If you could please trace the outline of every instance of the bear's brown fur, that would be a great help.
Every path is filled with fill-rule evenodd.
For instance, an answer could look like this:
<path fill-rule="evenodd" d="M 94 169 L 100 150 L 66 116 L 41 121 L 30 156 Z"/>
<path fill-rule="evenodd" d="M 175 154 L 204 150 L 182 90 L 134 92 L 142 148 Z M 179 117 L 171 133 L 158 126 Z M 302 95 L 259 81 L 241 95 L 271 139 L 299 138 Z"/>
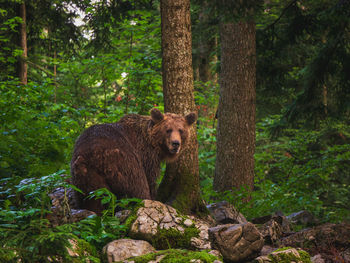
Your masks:
<path fill-rule="evenodd" d="M 195 122 L 197 117 L 195 113 L 190 113 L 184 117 L 170 113 L 163 114 L 157 109 L 151 109 L 151 116 L 145 116 L 134 114 L 126 115 L 117 123 L 94 125 L 83 132 L 76 142 L 71 163 L 72 183 L 84 192 L 84 196 L 79 193 L 80 207 L 100 213 L 102 209 L 100 202 L 86 197 L 90 192 L 101 188 L 107 188 L 119 198 L 126 197 L 135 197 L 143 199 L 154 199 L 156 195 L 156 179 L 160 173 L 160 164 L 162 160 L 171 161 L 175 160 L 185 145 L 189 135 L 188 129 Z"/>

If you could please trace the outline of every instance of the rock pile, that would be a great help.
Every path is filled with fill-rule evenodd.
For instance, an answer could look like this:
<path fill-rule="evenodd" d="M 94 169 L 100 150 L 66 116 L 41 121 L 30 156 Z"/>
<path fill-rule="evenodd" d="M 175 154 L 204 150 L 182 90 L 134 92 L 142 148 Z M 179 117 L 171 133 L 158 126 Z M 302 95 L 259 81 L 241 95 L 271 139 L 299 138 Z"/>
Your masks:
<path fill-rule="evenodd" d="M 134 239 L 122 239 L 111 242 L 104 247 L 103 252 L 106 262 L 133 262 L 137 259 L 143 262 L 165 262 L 174 258 L 183 262 L 213 262 L 217 263 L 224 262 L 256 262 L 260 263 L 275 262 L 311 262 L 315 263 L 350 262 L 350 224 L 345 223 L 339 224 L 326 224 L 308 228 L 298 232 L 292 232 L 291 223 L 301 223 L 307 226 L 311 226 L 317 223 L 310 213 L 303 211 L 291 215 L 287 217 L 279 213 L 254 219 L 250 222 L 231 205 L 226 202 L 221 202 L 207 206 L 213 220 L 203 220 L 190 216 L 182 215 L 174 208 L 157 201 L 143 200 L 142 205 L 135 211 L 127 210 L 119 211 L 116 215 L 122 223 L 129 222 L 130 229 L 127 236 Z M 68 198 L 73 198 L 73 194 L 57 189 L 51 196 L 53 203 L 53 214 L 50 220 L 54 225 L 75 221 L 94 214 L 86 210 L 72 209 L 62 217 L 62 212 L 67 211 L 64 206 L 67 202 L 74 203 Z"/>

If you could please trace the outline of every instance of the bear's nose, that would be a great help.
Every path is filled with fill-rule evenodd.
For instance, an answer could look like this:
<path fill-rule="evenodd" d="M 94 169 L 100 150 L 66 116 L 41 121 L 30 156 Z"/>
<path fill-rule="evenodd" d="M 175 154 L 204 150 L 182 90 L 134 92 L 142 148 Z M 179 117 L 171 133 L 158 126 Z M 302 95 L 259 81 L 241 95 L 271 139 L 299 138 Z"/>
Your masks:
<path fill-rule="evenodd" d="M 172 144 L 172 145 L 174 148 L 178 148 L 180 146 L 180 142 L 176 140 L 177 141 L 173 141 Z"/>

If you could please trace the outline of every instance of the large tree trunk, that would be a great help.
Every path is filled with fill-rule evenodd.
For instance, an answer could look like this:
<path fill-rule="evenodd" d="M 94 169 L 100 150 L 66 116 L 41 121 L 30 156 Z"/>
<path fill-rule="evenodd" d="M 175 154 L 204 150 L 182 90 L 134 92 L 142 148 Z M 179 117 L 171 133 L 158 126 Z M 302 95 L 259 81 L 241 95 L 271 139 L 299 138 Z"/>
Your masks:
<path fill-rule="evenodd" d="M 19 77 L 22 84 L 26 85 L 27 83 L 27 68 L 28 68 L 26 60 L 27 58 L 27 42 L 26 23 L 26 9 L 25 2 L 23 2 L 20 6 L 20 17 L 22 18 L 22 22 L 20 26 L 20 44 L 23 51 L 22 57 L 20 59 L 20 64 Z"/>
<path fill-rule="evenodd" d="M 220 94 L 218 113 L 217 142 L 217 151 L 216 168 L 214 182 L 214 189 L 218 191 L 233 190 L 239 189 L 243 186 L 248 186 L 249 191 L 253 189 L 254 179 L 254 162 L 255 140 L 255 107 L 256 63 L 255 32 L 255 23 L 251 22 L 240 22 L 236 23 L 225 23 L 220 25 L 221 51 Z"/>
<path fill-rule="evenodd" d="M 162 62 L 163 84 L 165 111 L 184 115 L 195 110 L 193 80 L 191 40 L 190 0 L 161 0 L 162 41 Z M 190 138 L 187 147 L 177 161 L 167 165 L 165 174 L 162 182 L 158 190 L 158 199 L 163 202 L 170 204 L 184 213 L 197 213 L 205 210 L 205 207 L 200 196 L 199 181 L 198 156 L 198 147 L 195 124 L 190 132 Z"/>

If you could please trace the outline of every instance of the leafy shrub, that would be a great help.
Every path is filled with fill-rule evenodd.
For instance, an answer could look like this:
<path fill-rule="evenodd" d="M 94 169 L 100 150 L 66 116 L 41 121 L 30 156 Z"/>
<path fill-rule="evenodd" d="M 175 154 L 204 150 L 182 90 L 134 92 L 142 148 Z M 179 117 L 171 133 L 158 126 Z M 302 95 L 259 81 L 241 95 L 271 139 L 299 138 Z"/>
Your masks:
<path fill-rule="evenodd" d="M 341 123 L 329 120 L 325 121 L 319 130 L 287 129 L 282 136 L 277 139 L 270 139 L 268 135 L 268 128 L 273 120 L 268 119 L 257 125 L 256 169 L 255 185 L 256 189 L 253 193 L 253 209 L 245 208 L 247 215 L 254 216 L 261 215 L 279 210 L 289 213 L 305 209 L 311 211 L 323 221 L 341 221 L 350 216 L 348 205 L 350 201 L 350 188 L 349 184 L 350 178 L 350 130 L 348 126 Z"/>
<path fill-rule="evenodd" d="M 81 129 L 78 123 L 73 118 L 79 116 L 79 112 L 69 106 L 62 104 L 55 104 L 51 102 L 54 86 L 49 83 L 44 83 L 40 84 L 32 82 L 25 86 L 21 85 L 16 81 L 0 82 L 0 92 L 1 96 L 0 103 L 1 114 L 0 129 L 0 173 L 5 177 L 16 176 L 21 178 L 46 175 L 54 172 L 60 169 L 68 168 L 70 152 L 75 138 Z"/>
<path fill-rule="evenodd" d="M 51 201 L 48 195 L 57 187 L 72 187 L 65 182 L 66 177 L 62 176 L 63 171 L 39 178 L 27 178 L 17 185 L 2 185 L 1 194 L 10 198 L 0 200 L 0 261 L 9 262 L 41 262 L 47 262 L 49 257 L 54 260 L 58 259 L 64 262 L 75 262 L 82 262 L 87 258 L 93 262 L 99 262 L 99 257 L 97 251 L 101 251 L 103 246 L 113 240 L 120 238 L 126 234 L 128 228 L 124 225 L 121 225 L 118 219 L 114 217 L 114 212 L 108 211 L 102 217 L 96 216 L 92 216 L 85 219 L 80 222 L 53 227 L 47 219 L 50 213 Z M 69 240 L 76 240 L 88 250 L 88 256 L 81 252 L 81 257 L 73 259 L 68 253 L 67 248 L 71 247 Z M 118 204 L 123 207 L 131 202 L 136 203 L 137 199 L 123 200 L 116 201 L 112 193 L 105 191 L 97 191 L 96 196 L 101 197 L 114 199 L 114 204 Z"/>
<path fill-rule="evenodd" d="M 5 193 L 7 198 L 1 200 L 0 204 L 1 208 L 0 213 L 0 261 L 11 262 L 47 262 L 50 257 L 53 260 L 59 259 L 63 262 L 72 262 L 67 249 L 71 247 L 69 240 L 76 240 L 81 244 L 79 237 L 70 231 L 65 231 L 64 227 L 52 227 L 46 216 L 50 213 L 51 201 L 48 195 L 53 189 L 59 186 L 68 187 L 63 176 L 64 170 L 57 173 L 39 178 L 28 178 L 21 181 L 17 186 L 13 183 L 11 185 L 1 185 L 1 197 Z M 88 256 L 96 262 L 95 254 Z M 11 183 L 11 180 L 6 181 Z"/>
<path fill-rule="evenodd" d="M 328 120 L 324 122 L 319 130 L 291 129 L 285 130 L 283 136 L 276 138 L 270 138 L 269 130 L 278 116 L 273 116 L 262 121 L 257 124 L 257 133 L 255 161 L 255 189 L 250 195 L 251 201 L 247 203 L 241 202 L 250 196 L 246 188 L 218 193 L 212 189 L 212 182 L 214 174 L 214 168 L 203 177 L 201 181 L 203 198 L 209 203 L 219 200 L 226 200 L 231 203 L 243 213 L 248 218 L 257 217 L 279 211 L 288 214 L 302 210 L 308 210 L 324 222 L 338 222 L 350 217 L 348 206 L 350 199 L 350 130 L 348 126 L 340 122 Z M 202 161 L 201 169 L 211 167 L 215 167 L 215 146 L 212 146 L 212 159 L 206 158 L 207 164 Z M 200 152 L 200 156 L 206 155 Z"/>
<path fill-rule="evenodd" d="M 210 198 L 210 189 L 212 184 L 213 176 L 215 172 L 216 148 L 216 120 L 215 116 L 218 102 L 218 94 L 217 96 L 218 86 L 211 82 L 204 83 L 200 82 L 195 82 L 195 100 L 198 112 L 197 136 L 199 147 L 199 160 L 200 182 L 202 194 L 205 199 Z"/>

